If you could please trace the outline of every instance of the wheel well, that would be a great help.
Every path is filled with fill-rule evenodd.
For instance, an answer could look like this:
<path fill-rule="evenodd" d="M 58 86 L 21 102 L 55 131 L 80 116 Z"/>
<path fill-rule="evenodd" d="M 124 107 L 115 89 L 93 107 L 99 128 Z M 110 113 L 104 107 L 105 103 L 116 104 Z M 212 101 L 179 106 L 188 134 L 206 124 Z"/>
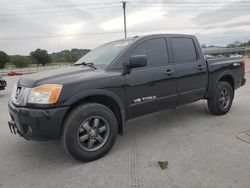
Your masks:
<path fill-rule="evenodd" d="M 234 80 L 232 76 L 228 75 L 226 75 L 222 76 L 219 80 L 219 81 L 223 81 L 228 82 L 232 87 L 234 91 Z"/>
<path fill-rule="evenodd" d="M 99 95 L 96 95 L 92 96 L 86 97 L 76 102 L 72 105 L 71 106 L 65 117 L 66 118 L 69 113 L 75 108 L 80 105 L 85 104 L 83 103 L 93 102 L 98 103 L 104 105 L 110 109 L 113 112 L 117 119 L 118 125 L 118 133 L 122 135 L 123 131 L 123 122 L 121 112 L 121 110 L 115 100 L 110 97 L 106 96 Z"/>

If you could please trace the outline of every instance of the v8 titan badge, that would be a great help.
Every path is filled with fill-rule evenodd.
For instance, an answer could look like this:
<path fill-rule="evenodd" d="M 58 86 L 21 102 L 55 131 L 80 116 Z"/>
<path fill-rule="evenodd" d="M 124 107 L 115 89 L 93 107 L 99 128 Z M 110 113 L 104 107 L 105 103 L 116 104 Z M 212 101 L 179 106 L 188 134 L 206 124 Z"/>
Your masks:
<path fill-rule="evenodd" d="M 134 98 L 134 103 L 140 103 L 141 102 L 153 100 L 157 98 L 156 96 L 146 96 L 148 97 L 143 97 L 135 99 Z"/>

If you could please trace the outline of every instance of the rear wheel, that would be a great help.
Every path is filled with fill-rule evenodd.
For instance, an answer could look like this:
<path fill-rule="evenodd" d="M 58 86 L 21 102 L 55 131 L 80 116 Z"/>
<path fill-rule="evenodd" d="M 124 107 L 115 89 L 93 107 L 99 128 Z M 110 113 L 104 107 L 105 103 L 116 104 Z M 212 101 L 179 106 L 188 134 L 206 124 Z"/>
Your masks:
<path fill-rule="evenodd" d="M 115 116 L 111 110 L 105 106 L 100 104 L 94 103 L 88 103 L 80 106 L 73 110 L 68 116 L 65 123 L 64 128 L 62 139 L 62 142 L 65 149 L 70 155 L 78 160 L 87 162 L 97 159 L 105 155 L 112 147 L 116 139 L 117 135 L 117 121 Z"/>
<path fill-rule="evenodd" d="M 225 81 L 218 83 L 214 96 L 210 99 L 208 99 L 208 105 L 210 112 L 216 115 L 222 115 L 227 113 L 230 109 L 233 101 L 234 93 L 232 86 L 227 82 L 223 82 Z"/>

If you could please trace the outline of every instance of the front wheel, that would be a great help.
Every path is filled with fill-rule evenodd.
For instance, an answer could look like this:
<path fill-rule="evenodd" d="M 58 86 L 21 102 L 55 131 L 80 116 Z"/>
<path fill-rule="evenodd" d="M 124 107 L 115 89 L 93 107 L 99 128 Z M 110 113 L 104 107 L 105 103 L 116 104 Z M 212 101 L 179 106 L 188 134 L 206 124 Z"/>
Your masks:
<path fill-rule="evenodd" d="M 218 83 L 214 96 L 210 99 L 208 99 L 208 106 L 211 113 L 217 115 L 222 115 L 227 113 L 230 109 L 233 101 L 234 93 L 232 86 L 227 82 L 226 82 L 223 81 Z"/>
<path fill-rule="evenodd" d="M 116 118 L 114 114 L 110 109 L 103 105 L 95 103 L 88 103 L 80 106 L 73 110 L 68 116 L 65 123 L 62 138 L 62 142 L 65 149 L 68 153 L 76 159 L 85 162 L 94 160 L 99 158 L 105 155 L 112 147 L 115 142 L 117 135 L 118 127 Z"/>

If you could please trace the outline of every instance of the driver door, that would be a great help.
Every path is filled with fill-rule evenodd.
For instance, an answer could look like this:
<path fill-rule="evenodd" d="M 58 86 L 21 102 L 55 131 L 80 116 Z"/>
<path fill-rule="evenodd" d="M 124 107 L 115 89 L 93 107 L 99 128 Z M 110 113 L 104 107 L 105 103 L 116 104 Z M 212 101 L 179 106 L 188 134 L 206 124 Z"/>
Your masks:
<path fill-rule="evenodd" d="M 125 75 L 126 89 L 129 118 L 131 118 L 150 113 L 169 107 L 172 107 L 176 105 L 176 81 L 175 74 L 176 76 L 175 66 L 169 63 L 167 42 L 165 37 L 158 38 L 152 38 L 141 41 L 132 48 L 129 54 L 129 57 L 136 55 L 146 55 L 147 59 L 147 66 L 138 68 L 131 69 L 130 73 Z"/>

